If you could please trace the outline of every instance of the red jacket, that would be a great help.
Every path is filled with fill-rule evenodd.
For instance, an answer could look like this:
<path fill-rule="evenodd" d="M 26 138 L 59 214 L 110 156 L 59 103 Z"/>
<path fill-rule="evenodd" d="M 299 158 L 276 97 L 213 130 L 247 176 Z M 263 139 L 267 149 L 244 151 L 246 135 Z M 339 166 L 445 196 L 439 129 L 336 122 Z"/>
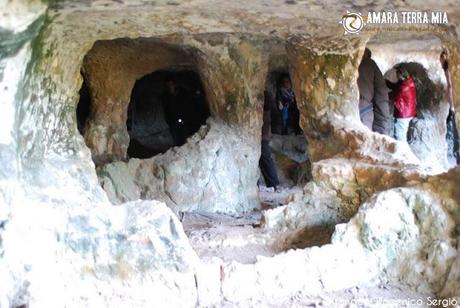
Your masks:
<path fill-rule="evenodd" d="M 411 76 L 402 82 L 399 87 L 394 94 L 394 103 L 395 107 L 394 114 L 396 118 L 408 118 L 416 116 L 416 89 L 414 81 Z"/>

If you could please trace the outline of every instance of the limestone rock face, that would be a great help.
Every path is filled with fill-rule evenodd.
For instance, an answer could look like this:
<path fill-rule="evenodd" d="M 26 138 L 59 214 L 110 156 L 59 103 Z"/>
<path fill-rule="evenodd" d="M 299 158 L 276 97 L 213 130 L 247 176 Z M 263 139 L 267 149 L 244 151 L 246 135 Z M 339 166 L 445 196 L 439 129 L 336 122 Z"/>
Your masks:
<path fill-rule="evenodd" d="M 0 271 L 4 282 L 0 287 L 0 303 L 6 307 L 28 304 L 34 307 L 66 306 L 71 307 L 92 306 L 123 306 L 128 302 L 135 306 L 140 307 L 148 305 L 194 307 L 197 300 L 197 292 L 195 282 L 195 273 L 198 262 L 198 258 L 190 246 L 180 223 L 173 213 L 161 202 L 132 202 L 115 207 L 102 206 L 84 207 L 74 211 L 69 208 L 30 203 L 26 206 L 16 207 L 14 212 L 15 220 L 9 223 L 2 235 L 4 251 L 0 264 Z"/>
<path fill-rule="evenodd" d="M 258 170 L 257 170 L 259 155 L 255 154 L 259 152 L 257 144 L 251 144 L 252 136 L 220 121 L 209 119 L 207 125 L 202 127 L 184 146 L 174 148 L 163 154 L 145 160 L 132 159 L 127 162 L 118 162 L 105 165 L 98 170 L 100 181 L 112 202 L 118 204 L 131 200 L 144 199 L 162 200 L 176 211 L 190 211 L 197 210 L 207 212 L 218 212 L 236 214 L 249 211 L 259 206 L 257 187 Z"/>
<path fill-rule="evenodd" d="M 263 89 L 263 77 L 266 67 L 267 56 L 258 45 L 261 39 L 256 36 L 224 35 L 173 36 L 160 39 L 141 39 L 133 40 L 123 39 L 97 42 L 85 57 L 83 65 L 84 73 L 90 90 L 92 101 L 91 113 L 85 131 L 85 141 L 92 152 L 93 160 L 99 165 L 126 158 L 126 152 L 129 142 L 129 138 L 126 127 L 127 111 L 132 89 L 136 80 L 152 72 L 174 66 L 190 66 L 198 72 L 203 82 L 210 109 L 212 115 L 220 118 L 230 124 L 237 124 L 255 133 L 260 125 L 261 117 L 258 111 Z M 259 136 L 254 136 L 255 142 Z"/>
<path fill-rule="evenodd" d="M 231 264 L 223 266 L 223 278 L 222 285 L 223 295 L 226 299 L 235 301 L 258 297 L 276 298 L 278 296 L 291 296 L 300 290 L 312 294 L 317 294 L 325 290 L 338 290 L 361 284 L 375 285 L 381 282 L 390 281 L 409 285 L 422 292 L 438 292 L 443 288 L 446 278 L 450 275 L 454 280 L 457 272 L 451 270 L 451 266 L 458 257 L 454 232 L 456 224 L 450 213 L 456 208 L 445 199 L 438 200 L 436 195 L 417 188 L 398 188 L 385 191 L 375 195 L 370 201 L 362 205 L 357 214 L 347 223 L 337 225 L 330 244 L 301 250 L 289 251 L 271 258 L 260 257 L 254 265 L 245 265 Z M 452 289 L 457 285 L 451 280 L 450 294 L 458 294 Z M 327 206 L 329 200 L 321 195 Z M 292 263 L 297 265 L 293 270 Z M 295 229 L 299 226 L 289 226 Z"/>
<path fill-rule="evenodd" d="M 460 297 L 458 236 L 460 193 L 460 169 L 434 177 L 446 169 L 444 133 L 445 99 L 441 96 L 445 83 L 434 58 L 442 46 L 450 51 L 455 105 L 460 107 L 460 52 L 458 38 L 459 8 L 448 1 L 434 1 L 394 3 L 384 0 L 361 5 L 345 2 L 215 0 L 155 1 L 126 0 L 122 1 L 50 1 L 48 10 L 45 1 L 0 1 L 0 166 L 0 306 L 64 307 L 145 306 L 189 307 L 218 305 L 223 301 L 237 304 L 243 301 L 291 297 L 302 291 L 313 294 L 357 286 L 362 283 L 399 282 L 437 295 Z M 265 82 L 270 69 L 289 70 L 300 109 L 302 127 L 308 142 L 308 156 L 312 163 L 312 181 L 285 206 L 265 213 L 265 228 L 300 230 L 327 224 L 338 224 L 331 244 L 289 251 L 270 257 L 259 257 L 252 265 L 215 259 L 209 265 L 197 259 L 173 211 L 206 211 L 238 214 L 258 207 L 256 187 Z M 359 121 L 356 79 L 362 52 L 372 35 L 344 36 L 338 21 L 347 9 L 362 10 L 394 8 L 398 10 L 447 10 L 453 27 L 436 27 L 436 44 L 414 50 L 403 49 L 412 57 L 417 56 L 435 87 L 427 87 L 425 94 L 434 93 L 414 123 L 413 142 L 408 145 L 368 131 Z M 202 80 L 211 113 L 210 121 L 183 146 L 151 159 L 125 161 L 128 141 L 125 124 L 130 92 L 137 77 L 172 64 L 192 65 Z M 82 71 L 88 80 L 94 105 L 84 137 L 78 133 L 75 114 Z M 374 41 L 378 63 L 389 67 L 409 59 L 385 52 L 381 37 Z M 140 201 L 136 199 L 158 199 L 166 202 Z"/>
<path fill-rule="evenodd" d="M 307 143 L 303 135 L 287 135 L 283 136 L 273 134 L 270 144 L 281 185 L 281 186 L 304 185 L 311 179 L 311 165 L 308 159 L 308 152 Z"/>
<path fill-rule="evenodd" d="M 458 302 L 460 299 L 460 251 L 457 251 L 457 257 L 451 266 L 451 268 L 443 289 L 441 291 L 440 296 L 444 298 L 455 298 Z"/>
<path fill-rule="evenodd" d="M 417 189 L 393 189 L 376 195 L 370 202 L 363 205 L 357 214 L 346 226 L 343 233 L 343 226 L 338 226 L 333 237 L 333 243 L 340 239 L 345 239 L 351 234 L 358 235 L 361 243 L 378 261 L 380 269 L 385 269 L 381 275 L 381 279 L 395 280 L 411 285 L 420 290 L 439 292 L 450 270 L 450 266 L 457 255 L 456 248 L 456 240 L 453 236 L 455 228 L 455 222 L 449 214 L 451 209 L 433 195 Z"/>
<path fill-rule="evenodd" d="M 313 180 L 305 185 L 302 194 L 295 194 L 287 205 L 271 210 L 263 211 L 264 226 L 271 228 L 310 228 L 325 225 L 333 225 L 347 221 L 355 215 L 362 204 L 370 199 L 374 194 L 391 188 L 409 185 L 423 179 L 423 174 L 420 169 L 408 167 L 403 169 L 388 166 L 374 165 L 353 160 L 335 158 L 323 160 L 312 164 L 312 174 Z"/>

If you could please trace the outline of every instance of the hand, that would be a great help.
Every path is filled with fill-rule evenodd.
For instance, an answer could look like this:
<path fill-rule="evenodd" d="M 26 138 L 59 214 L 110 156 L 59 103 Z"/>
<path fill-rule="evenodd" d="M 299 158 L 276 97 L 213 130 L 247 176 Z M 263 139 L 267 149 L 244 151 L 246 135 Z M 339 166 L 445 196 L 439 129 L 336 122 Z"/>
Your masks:
<path fill-rule="evenodd" d="M 278 106 L 279 110 L 282 110 L 283 108 L 283 104 L 280 102 L 278 102 Z"/>

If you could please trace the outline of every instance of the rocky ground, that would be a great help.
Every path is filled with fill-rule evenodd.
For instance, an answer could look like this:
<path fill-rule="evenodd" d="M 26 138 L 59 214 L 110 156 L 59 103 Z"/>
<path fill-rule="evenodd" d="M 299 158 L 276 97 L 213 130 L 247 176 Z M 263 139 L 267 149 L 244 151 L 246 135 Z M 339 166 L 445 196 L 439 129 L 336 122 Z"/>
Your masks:
<path fill-rule="evenodd" d="M 261 225 L 261 221 L 264 209 L 275 208 L 280 205 L 286 205 L 292 193 L 301 191 L 300 187 L 284 188 L 279 192 L 260 192 L 262 203 L 262 211 L 256 210 L 241 217 L 237 217 L 224 214 L 198 213 L 184 213 L 182 220 L 183 226 L 192 246 L 202 260 L 207 260 L 218 257 L 227 262 L 234 261 L 245 264 L 254 263 L 259 256 L 271 257 L 278 253 L 292 249 L 301 249 L 313 246 L 320 246 L 329 242 L 334 228 L 328 226 L 321 226 L 290 231 L 276 231 L 265 228 Z"/>
<path fill-rule="evenodd" d="M 279 253 L 293 249 L 302 249 L 315 246 L 320 247 L 330 243 L 334 227 L 304 228 L 295 232 L 287 230 L 274 230 L 261 226 L 261 219 L 266 209 L 273 209 L 287 204 L 292 195 L 302 190 L 298 187 L 285 188 L 276 193 L 262 187 L 260 194 L 263 206 L 261 211 L 257 210 L 240 217 L 231 216 L 223 214 L 185 213 L 182 217 L 182 223 L 191 245 L 203 263 L 215 263 L 217 258 L 223 260 L 217 262 L 236 262 L 242 264 L 253 264 L 263 257 L 272 257 Z M 362 285 L 337 291 L 324 291 L 313 296 L 308 290 L 299 292 L 295 295 L 275 300 L 252 299 L 238 302 L 224 301 L 211 307 L 253 307 L 257 306 L 268 307 L 336 307 L 342 308 L 359 307 L 373 308 L 408 307 L 432 307 L 436 301 L 441 300 L 432 293 L 416 291 L 410 287 L 389 282 L 383 282 L 377 285 Z M 340 279 L 339 275 L 336 279 Z"/>

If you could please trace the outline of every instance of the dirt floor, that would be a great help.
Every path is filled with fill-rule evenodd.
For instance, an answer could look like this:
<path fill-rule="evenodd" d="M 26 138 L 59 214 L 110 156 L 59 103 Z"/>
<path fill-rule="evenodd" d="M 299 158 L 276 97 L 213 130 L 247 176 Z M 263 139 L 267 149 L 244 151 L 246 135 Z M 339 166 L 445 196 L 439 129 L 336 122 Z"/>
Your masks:
<path fill-rule="evenodd" d="M 319 246 L 329 243 L 333 228 L 327 227 L 281 232 L 260 227 L 261 211 L 255 211 L 242 217 L 235 217 L 222 214 L 206 213 L 185 213 L 182 219 L 183 226 L 192 246 L 201 259 L 205 261 L 215 256 L 227 261 L 236 261 L 242 263 L 253 263 L 257 260 L 257 256 L 263 256 L 268 257 L 290 249 L 300 249 L 313 246 Z M 292 194 L 302 190 L 298 187 L 283 189 L 279 192 L 260 191 L 262 210 L 286 204 Z"/>

